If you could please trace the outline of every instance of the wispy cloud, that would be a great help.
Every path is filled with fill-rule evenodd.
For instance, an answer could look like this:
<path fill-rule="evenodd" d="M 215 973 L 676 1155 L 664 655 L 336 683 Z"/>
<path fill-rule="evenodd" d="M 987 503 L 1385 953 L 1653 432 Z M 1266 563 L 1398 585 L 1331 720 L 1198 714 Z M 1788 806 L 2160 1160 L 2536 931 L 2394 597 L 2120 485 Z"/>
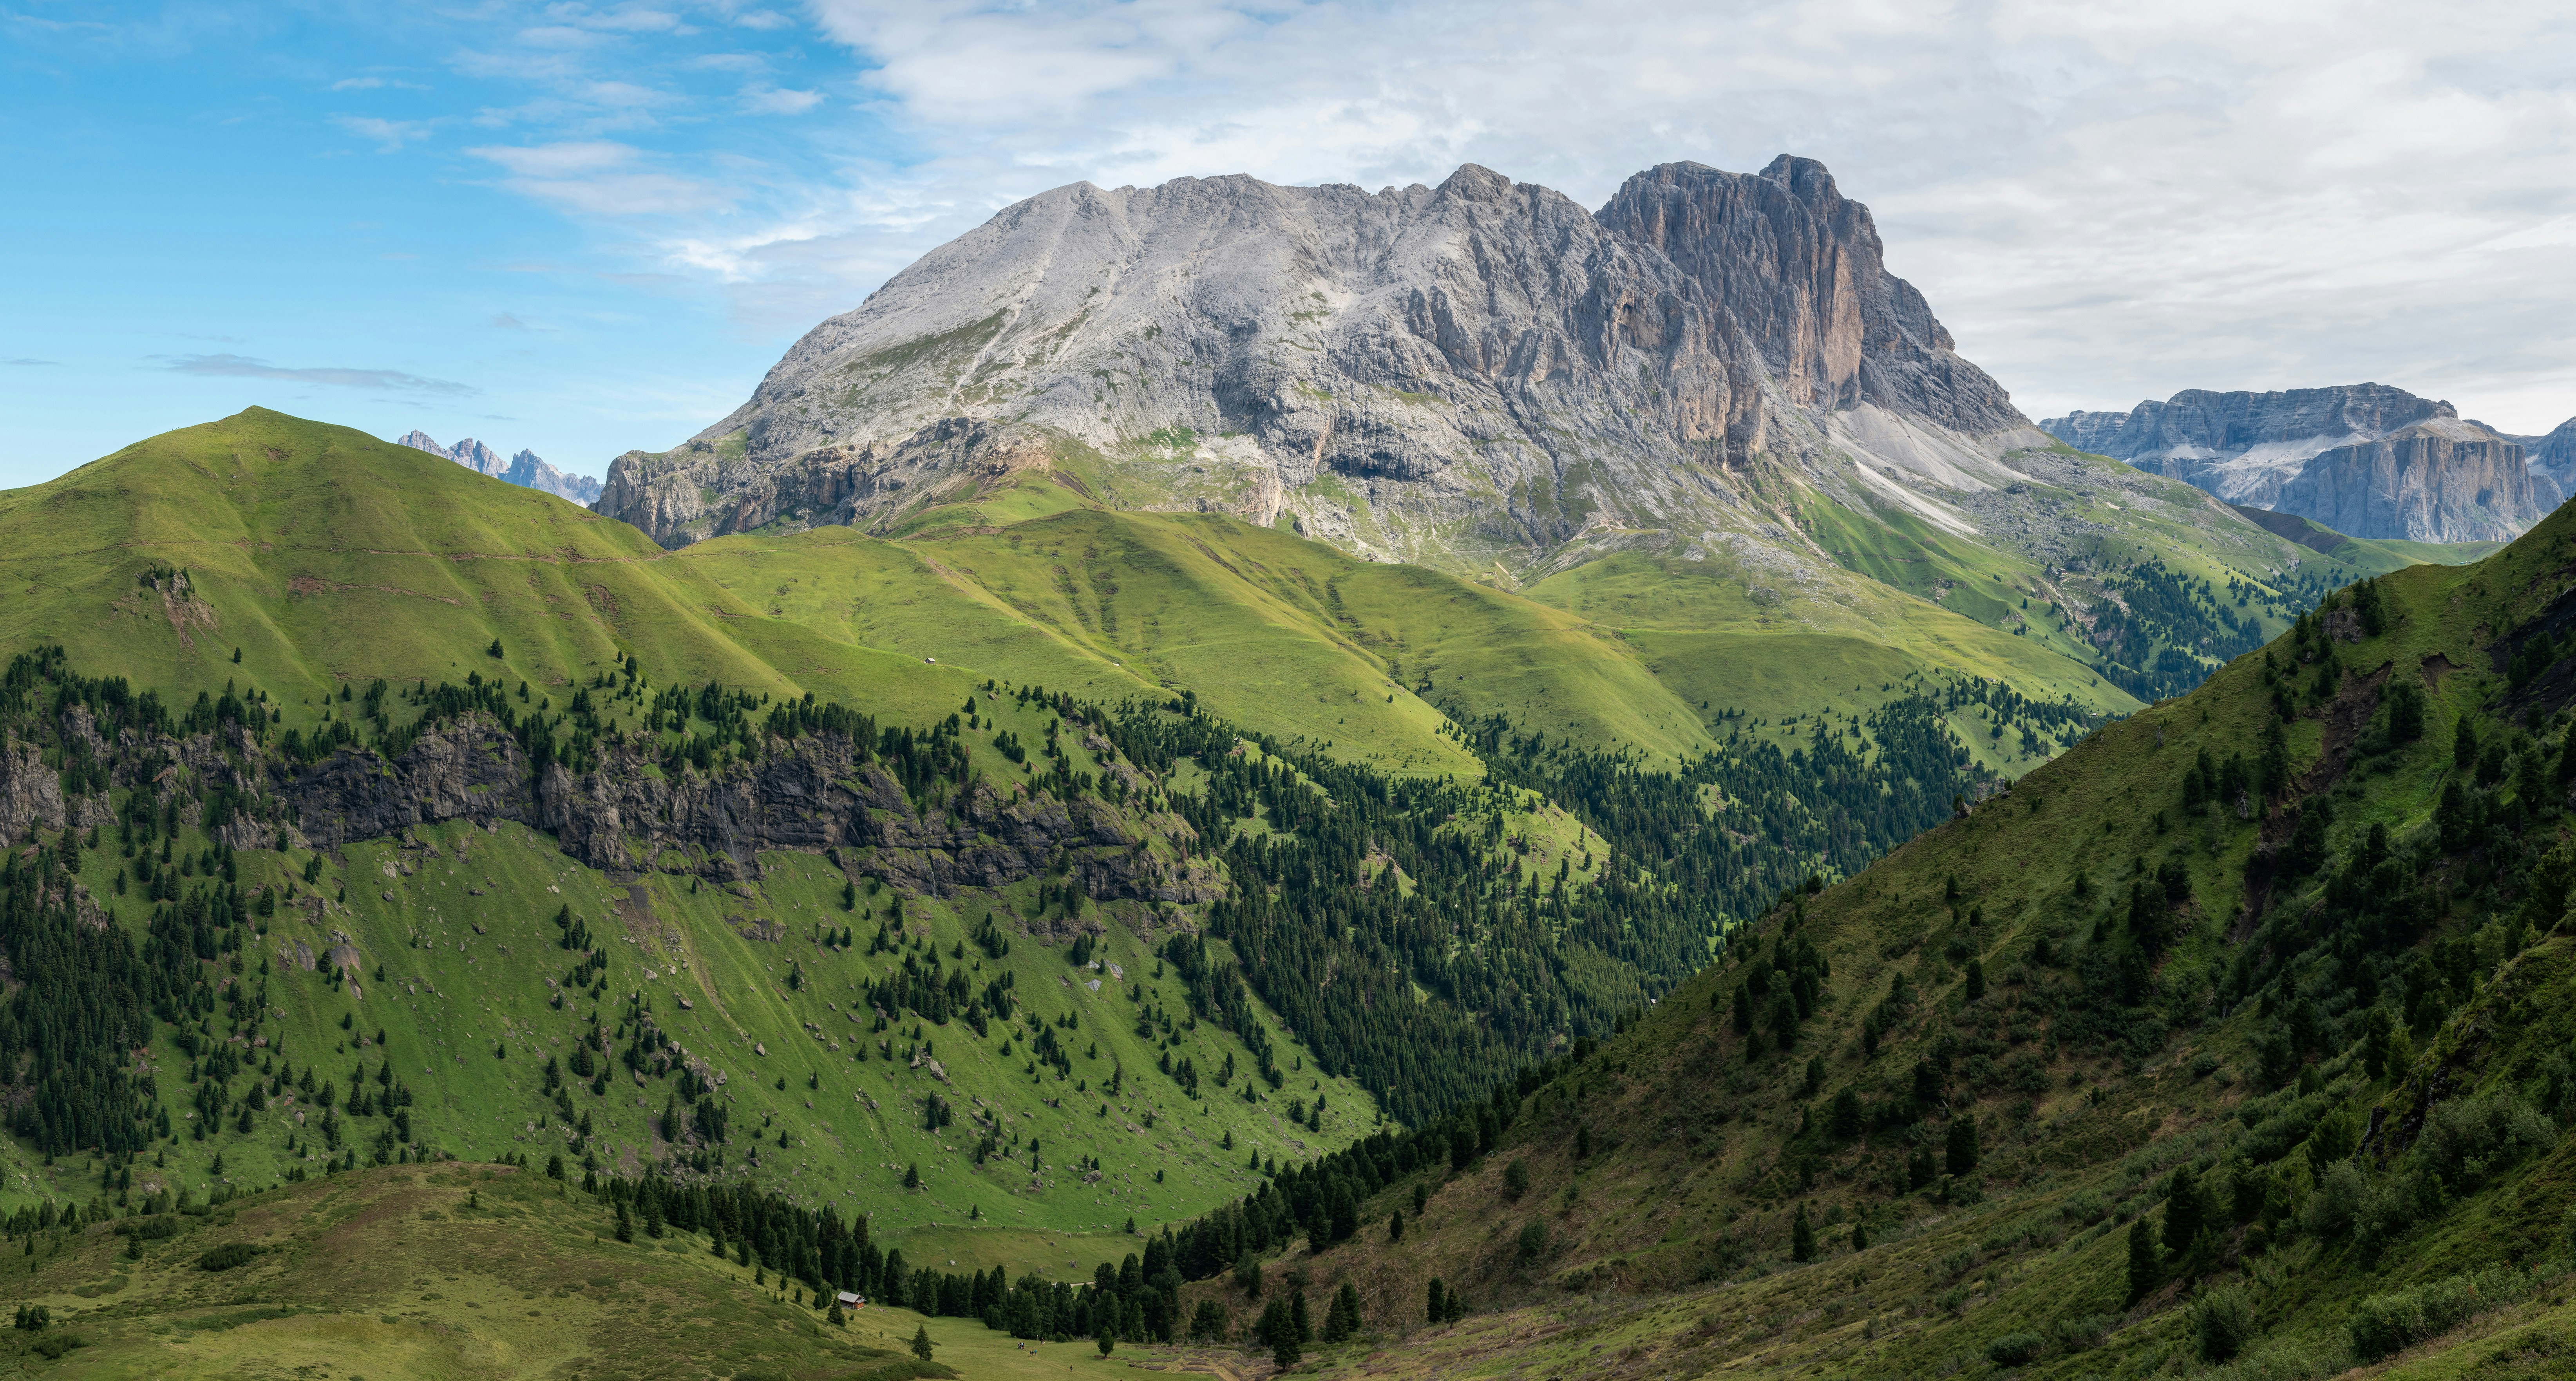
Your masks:
<path fill-rule="evenodd" d="M 432 130 L 432 121 L 399 121 L 363 116 L 335 115 L 331 118 L 338 127 L 376 144 L 378 152 L 388 154 L 400 152 L 405 144 L 427 138 Z"/>
<path fill-rule="evenodd" d="M 479 391 L 463 383 L 420 376 L 397 370 L 332 367 L 285 367 L 234 354 L 163 357 L 162 367 L 174 372 L 203 376 L 255 378 L 287 382 L 432 395 L 468 395 Z"/>
<path fill-rule="evenodd" d="M 39 367 L 60 366 L 59 361 L 30 358 L 12 358 L 0 362 L 8 366 L 17 367 Z"/>
<path fill-rule="evenodd" d="M 739 98 L 740 106 L 746 113 L 776 115 L 798 115 L 810 110 L 824 99 L 818 91 L 780 89 L 759 85 L 745 87 Z"/>
<path fill-rule="evenodd" d="M 723 183 L 656 171 L 646 165 L 641 151 L 626 143 L 594 140 L 527 146 L 490 146 L 468 149 L 467 153 L 498 165 L 509 174 L 500 185 L 577 213 L 616 217 L 681 215 L 719 210 L 731 205 L 737 194 Z"/>

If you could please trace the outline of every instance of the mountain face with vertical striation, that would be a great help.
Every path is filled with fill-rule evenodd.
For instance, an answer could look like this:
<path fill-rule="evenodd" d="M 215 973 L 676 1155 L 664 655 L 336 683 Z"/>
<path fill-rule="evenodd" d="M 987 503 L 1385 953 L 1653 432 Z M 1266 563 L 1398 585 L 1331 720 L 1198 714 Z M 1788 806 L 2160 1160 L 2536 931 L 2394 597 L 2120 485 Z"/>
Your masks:
<path fill-rule="evenodd" d="M 1113 506 L 1220 510 L 1302 531 L 1381 558 L 1521 572 L 1545 565 L 1587 533 L 1674 544 L 1731 531 L 1763 542 L 1780 521 L 1755 475 L 1783 469 L 1850 496 L 1914 483 L 1975 491 L 2017 479 L 1996 456 L 2047 443 L 1992 378 L 1961 357 L 1919 291 L 1889 273 L 1868 209 L 1842 196 L 1821 164 L 1785 156 L 1749 176 L 1678 162 L 1636 174 L 1597 214 L 1556 193 L 1469 164 L 1436 188 L 1284 187 L 1238 176 L 1108 190 L 1081 183 L 1032 197 L 929 255 L 797 343 L 742 407 L 675 451 L 614 461 L 600 506 L 671 546 L 754 527 L 883 522 L 964 473 L 1083 456 Z"/>
<path fill-rule="evenodd" d="M 477 439 L 467 438 L 448 448 L 421 430 L 416 429 L 398 439 L 398 444 L 445 457 L 483 475 L 525 488 L 537 489 L 588 507 L 597 500 L 602 482 L 592 477 L 569 474 L 554 467 L 524 448 L 505 464 L 494 450 Z"/>
<path fill-rule="evenodd" d="M 2039 424 L 2068 445 L 2193 484 L 2235 504 L 2297 514 L 2356 537 L 2446 542 L 2510 540 L 2555 507 L 2564 492 L 2551 473 L 2527 474 L 2521 441 L 2460 417 L 2453 405 L 2385 385 L 2367 384 L 2270 392 L 2186 390 L 2163 402 L 2147 400 L 2124 412 L 2076 412 Z"/>

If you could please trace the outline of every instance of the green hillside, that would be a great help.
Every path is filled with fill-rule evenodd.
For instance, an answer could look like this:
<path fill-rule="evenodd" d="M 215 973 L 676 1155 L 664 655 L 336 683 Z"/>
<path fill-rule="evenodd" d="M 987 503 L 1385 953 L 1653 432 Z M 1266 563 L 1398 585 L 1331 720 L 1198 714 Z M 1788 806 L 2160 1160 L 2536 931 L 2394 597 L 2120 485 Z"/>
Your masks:
<path fill-rule="evenodd" d="M 43 1308 L 46 1325 L 0 1333 L 0 1369 L 11 1375 L 187 1379 L 255 1375 L 452 1379 L 613 1375 L 638 1378 L 807 1377 L 876 1381 L 959 1376 L 1011 1381 L 1085 1373 L 1099 1362 L 1088 1342 L 1035 1348 L 977 1323 L 874 1302 L 834 1320 L 803 1285 L 716 1251 L 712 1232 L 630 1225 L 631 1241 L 618 1241 L 612 1204 L 535 1171 L 480 1163 L 359 1170 L 171 1213 L 75 1230 L 25 1232 L 13 1292 L 18 1309 Z M 1186 1362 L 1191 1352 L 1129 1344 L 1120 1355 Z M 242 1260 L 211 1270 L 207 1259 L 230 1247 Z M 931 1339 L 931 1360 L 914 1355 L 916 1334 Z"/>
<path fill-rule="evenodd" d="M 2569 792 L 2576 518 L 2563 513 L 2476 565 L 2409 567 L 2352 592 L 2193 692 L 2102 730 L 1973 812 L 1934 829 L 1848 881 L 1787 898 L 1715 963 L 1602 1047 L 1536 1068 L 1492 1099 L 1493 1121 L 1454 1118 L 1387 1154 L 1407 1168 L 1359 1216 L 1413 1218 L 1400 1242 L 1381 1229 L 1276 1258 L 1322 1291 L 1349 1280 L 1363 1303 L 1376 1374 L 1429 1375 L 1509 1365 L 1531 1375 L 2176 1376 L 2556 1376 L 2575 1315 L 2572 1052 Z M 1471 1304 L 1463 1320 L 1428 1322 L 1425 1289 L 1435 1276 Z M 1352 1366 L 1359 1354 L 1324 1348 L 1323 1371 Z M 1226 1281 L 1192 1292 L 1245 1303 Z"/>
<path fill-rule="evenodd" d="M 2103 1225 L 2147 1208 L 2183 1156 L 2225 1158 L 2269 1116 L 2390 1097 L 2353 1073 L 2355 953 L 2382 954 L 2373 1001 L 2395 996 L 2418 1049 L 2505 993 L 2560 726 L 2538 714 L 2487 735 L 2461 805 L 2448 751 L 2462 714 L 2502 721 L 2556 682 L 2526 654 L 2509 681 L 2477 641 L 2520 626 L 2566 583 L 2549 526 L 2478 566 L 2407 568 L 2189 695 L 2145 708 L 2119 678 L 2276 626 L 2316 573 L 2260 584 L 2195 556 L 2148 566 L 2096 552 L 2111 643 L 2054 637 L 1997 596 L 1934 603 L 1821 563 L 1804 583 L 1732 565 L 1724 551 L 1592 561 L 1518 594 L 1358 560 L 1221 516 L 1115 513 L 1091 504 L 1081 475 L 1020 470 L 912 514 L 903 531 L 751 534 L 664 553 L 632 529 L 419 453 L 260 410 L 153 440 L 0 502 L 0 993 L 10 1103 L 0 1214 L 76 1257 L 180 1206 L 311 1204 L 366 1183 L 454 1187 L 435 1166 L 517 1160 L 676 1193 L 762 1192 L 916 1263 L 1078 1281 L 1144 1251 L 1126 1333 L 1175 1334 L 1204 1279 L 1296 1237 L 1285 1267 L 1363 1289 L 1371 1330 L 1407 1332 L 1428 1271 L 1472 1301 L 1475 1317 L 1424 1337 L 1414 1362 L 1520 1346 L 1577 1301 L 1665 1359 L 1676 1299 L 1738 1331 L 1684 1324 L 1782 1370 L 1865 1356 L 1940 1370 L 2001 1326 L 2082 1306 L 2111 1347 L 2171 1338 L 2179 1293 L 2131 1317 L 2096 1293 Z M 1887 1308 L 1753 1337 L 1728 1290 L 1764 1317 L 1821 1296 L 1784 1266 L 1790 1213 L 1868 1225 L 1884 1256 L 1951 1263 L 1964 1234 L 2054 1212 L 2081 1193 L 2107 1204 L 2043 1248 L 2016 1239 Z M 2403 877 L 2281 860 L 2332 792 L 2343 859 L 2368 818 L 2399 827 Z M 2428 727 L 2405 746 L 2368 752 L 2387 668 L 2421 663 Z M 1989 1133 L 1973 1177 L 1907 1187 L 1919 1146 L 1975 1109 Z M 2276 1214 L 2263 1262 L 2325 1241 L 2301 1288 L 2362 1289 L 2327 1233 L 2299 1240 Z M 2347 919 L 2359 895 L 2426 908 L 2397 939 Z M 1265 1215 L 1260 1233 L 1147 1236 L 1215 1211 Z M 957 1309 L 1039 1342 L 1079 1315 Z M 803 1289 L 868 1277 L 767 1253 Z M 2187 798 L 2268 781 L 2244 820 Z M 1434 1206 L 1400 1244 L 1383 1228 L 1419 1183 Z M 1457 1120 L 1516 1067 L 1492 1126 Z M 179 1296 L 134 1296 L 145 1335 Z M 2265 726 L 2291 710 L 2279 763 L 2265 766 Z"/>

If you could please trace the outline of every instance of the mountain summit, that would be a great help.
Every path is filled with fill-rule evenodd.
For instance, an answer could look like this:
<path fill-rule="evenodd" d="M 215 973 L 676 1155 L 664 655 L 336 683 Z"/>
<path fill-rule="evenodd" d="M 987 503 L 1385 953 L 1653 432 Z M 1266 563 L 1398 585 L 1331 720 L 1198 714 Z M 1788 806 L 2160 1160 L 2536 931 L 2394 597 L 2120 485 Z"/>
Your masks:
<path fill-rule="evenodd" d="M 2049 433 L 2076 447 L 2194 484 L 2232 503 L 2297 514 L 2354 536 L 2454 543 L 2512 539 L 2535 523 L 2562 499 L 2561 484 L 2546 470 L 2526 466 L 2523 441 L 2461 418 L 2452 404 L 2376 383 L 2270 392 L 2185 390 L 2164 403 L 2146 399 L 2126 412 L 2076 412 L 2041 423 Z"/>
<path fill-rule="evenodd" d="M 547 463 L 530 450 L 521 449 L 506 465 L 487 444 L 469 436 L 451 447 L 442 445 L 423 431 L 416 429 L 398 439 L 398 444 L 445 457 L 477 473 L 522 487 L 537 489 L 588 507 L 597 500 L 602 483 L 593 477 L 566 473 Z"/>
<path fill-rule="evenodd" d="M 1755 175 L 1674 162 L 1636 174 L 1596 214 L 1554 191 L 1467 164 L 1436 188 L 1283 187 L 1240 175 L 1110 190 L 1079 182 L 1020 202 L 901 272 L 855 310 L 824 322 L 791 348 L 744 405 L 676 451 L 618 458 L 599 506 L 673 546 L 752 527 L 877 522 L 967 470 L 1089 453 L 1116 506 L 1221 510 L 1297 529 L 1381 558 L 1529 572 L 1587 533 L 1670 544 L 1730 531 L 1760 541 L 1776 522 L 1746 471 L 1786 464 L 1853 498 L 1923 480 L 1946 490 L 1997 488 L 2017 477 L 1992 462 L 2009 448 L 2048 445 L 1991 377 L 1963 358 L 1919 291 L 1888 272 L 1872 217 L 1815 161 L 1783 156 Z M 1894 501 L 1963 531 L 1964 523 L 1910 494 Z"/>

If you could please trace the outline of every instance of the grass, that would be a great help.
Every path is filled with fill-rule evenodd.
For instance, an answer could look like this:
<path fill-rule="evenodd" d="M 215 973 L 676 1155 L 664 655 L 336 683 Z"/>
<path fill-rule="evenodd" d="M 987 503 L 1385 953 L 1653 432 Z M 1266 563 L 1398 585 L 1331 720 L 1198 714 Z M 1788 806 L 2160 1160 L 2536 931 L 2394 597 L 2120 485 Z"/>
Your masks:
<path fill-rule="evenodd" d="M 1747 1054 L 1722 1005 L 1744 968 L 1722 962 L 1680 988 L 1634 1028 L 1537 1088 L 1498 1149 L 1459 1175 L 1434 1170 L 1392 1186 L 1363 1213 L 1380 1224 L 1422 1184 L 1430 1205 L 1398 1245 L 1379 1229 L 1317 1257 L 1298 1247 L 1270 1265 L 1359 1286 L 1374 1333 L 1364 1346 L 1325 1353 L 1321 1374 L 1701 1375 L 2327 1376 L 2353 1366 L 2344 1323 L 2360 1300 L 2504 1262 L 2532 1268 L 2546 1283 L 2364 1373 L 2413 1377 L 2563 1376 L 2576 1289 L 2564 1275 L 2565 1215 L 2576 1202 L 2576 1136 L 2506 1168 L 2381 1246 L 2305 1234 L 2239 1259 L 2232 1220 L 2211 1285 L 2241 1282 L 2260 1330 L 2247 1371 L 2209 1371 L 2194 1356 L 2183 1284 L 2130 1307 L 2124 1289 L 2129 1221 L 2157 1222 L 2171 1171 L 2257 1153 L 2237 1112 L 2262 1094 L 2256 1039 L 2274 1023 L 2253 1000 L 2213 1007 L 2211 987 L 2248 947 L 2246 868 L 2279 826 L 2180 808 L 2180 780 L 2203 748 L 2220 758 L 2256 743 L 2271 710 L 2259 654 L 2238 660 L 2196 691 L 2109 726 L 1991 801 L 1806 902 L 1801 929 L 1831 960 L 1830 996 L 1792 1054 Z M 2339 698 L 2293 727 L 2292 768 L 2335 805 L 2338 856 L 2378 823 L 2403 841 L 2422 830 L 2453 768 L 2452 727 L 2464 715 L 2495 725 L 2514 706 L 2485 646 L 2576 588 L 2576 516 L 2560 514 L 2482 564 L 2408 567 L 2382 582 L 2394 615 L 2388 631 L 2337 645 L 2348 670 Z M 2338 1041 L 2317 1057 L 2326 1104 L 2394 1125 L 2431 1100 L 2493 1089 L 2537 1099 L 2544 1069 L 2576 1043 L 2576 937 L 2548 933 L 2517 954 L 2500 935 L 2518 894 L 2461 871 L 2416 943 L 2455 942 L 2495 966 L 2401 1076 L 2373 1083 Z M 1998 1068 L 2026 1057 L 2041 1077 L 2026 1090 L 1958 1075 L 1950 1113 L 1975 1112 L 1985 1136 L 1977 1193 L 1945 1204 L 1934 1191 L 1891 1192 L 1909 1148 L 1902 1128 L 1822 1147 L 1797 1136 L 1840 1087 L 1893 1096 L 1945 1030 L 1991 1038 Z M 2172 1032 L 2137 1049 L 2058 1044 L 2028 995 L 2082 967 L 2089 945 L 2117 943 L 2128 880 L 2141 861 L 2185 865 L 2192 897 L 2158 973 Z M 2424 675 L 2430 705 L 2423 739 L 2382 753 L 2354 747 L 2383 675 Z M 1901 971 L 1922 997 L 1872 1057 L 1855 1029 Z M 1458 1325 L 1424 1325 L 1422 1291 L 1433 1276 L 1465 1290 L 1480 1312 Z M 1988 1360 L 1987 1345 L 2016 1332 L 2048 1338 L 2035 1362 L 2007 1369 Z M 1820 1225 L 1821 1259 L 1791 1261 L 1789 1221 L 1802 1204 Z M 2342 991 L 2329 959 L 2293 975 L 2330 1002 Z M 2563 815 L 2536 825 L 2538 852 L 2568 849 Z M 1962 955 L 1982 960 L 1986 996 L 1966 999 Z M 1545 1226 L 1549 1247 L 1533 1260 L 1514 1245 L 1529 1224 Z M 2314 899 L 2311 880 L 2268 904 L 2294 916 Z M 1504 1168 L 1524 1162 L 1530 1188 L 1512 1198 Z M 1222 1281 L 1192 1291 L 1251 1308 Z M 2045 935 L 2061 957 L 2040 963 L 2031 947 Z M 1868 1248 L 1848 1245 L 1853 1222 L 1869 1226 Z M 1812 1056 L 1824 1077 L 1812 1093 L 1803 1074 Z"/>
<path fill-rule="evenodd" d="M 334 1375 L 348 1378 L 687 1377 L 772 1375 L 878 1381 L 921 1375 L 1016 1379 L 1095 1374 L 1096 1354 L 1087 1342 L 1027 1348 L 977 1322 L 871 1306 L 838 1328 L 774 1283 L 755 1285 L 752 1269 L 710 1254 L 706 1237 L 683 1233 L 616 1243 L 605 1207 L 538 1174 L 489 1165 L 453 1164 L 364 1170 L 244 1197 L 127 1260 L 109 1229 L 37 1237 L 37 1253 L 4 1262 L 19 1303 L 45 1305 L 54 1320 L 47 1332 L 0 1334 L 0 1373 L 110 1378 Z M 213 1245 L 239 1242 L 260 1248 L 247 1266 L 211 1274 L 195 1264 Z M 44 1361 L 32 1344 L 69 1333 L 86 1341 L 58 1362 Z M 937 1361 L 924 1367 L 908 1351 L 916 1328 L 928 1327 Z M 1123 1359 L 1171 1354 L 1129 1347 Z"/>
<path fill-rule="evenodd" d="M 1143 914 L 1125 903 L 1093 909 L 1102 961 L 1125 973 L 1069 968 L 1062 948 L 1017 934 L 1010 955 L 987 960 L 968 938 L 989 908 L 1027 913 L 1035 885 L 947 898 L 861 897 L 862 912 L 841 912 L 841 875 L 820 859 L 798 853 L 765 856 L 759 884 L 722 888 L 649 872 L 628 883 L 611 879 L 560 854 L 546 836 L 502 824 L 490 834 L 463 822 L 357 844 L 330 860 L 319 887 L 348 900 L 309 921 L 290 906 L 270 921 L 244 982 L 268 982 L 271 1004 L 284 1013 L 262 1027 L 295 1068 L 348 1089 L 356 1068 L 374 1071 L 390 1052 L 422 1143 L 471 1160 L 563 1151 L 564 1121 L 540 1086 L 547 1058 L 564 1058 L 594 1016 L 615 1028 L 628 993 L 640 992 L 666 1032 L 725 1072 L 733 1131 L 727 1175 L 747 1175 L 809 1204 L 874 1215 L 881 1239 L 904 1245 L 913 1231 L 940 1234 L 951 1255 L 982 1226 L 1020 1243 L 1033 1230 L 1047 1237 L 1129 1240 L 1120 1235 L 1131 1217 L 1143 1231 L 1182 1220 L 1258 1186 L 1247 1162 L 1256 1151 L 1287 1162 L 1364 1133 L 1373 1123 L 1372 1101 L 1358 1086 L 1301 1069 L 1273 1100 L 1249 1105 L 1238 1096 L 1256 1063 L 1236 1038 L 1211 1024 L 1181 1029 L 1171 1056 L 1191 1058 L 1208 1077 L 1231 1057 L 1241 1073 L 1232 1087 L 1204 1083 L 1197 1101 L 1159 1072 L 1160 1042 L 1137 1035 L 1138 1012 L 1148 1006 L 1186 1014 L 1177 977 L 1158 977 Z M 1030 1031 L 998 1024 L 979 1040 L 965 1023 L 906 1022 L 880 1035 L 851 1021 L 861 977 L 891 967 L 894 957 L 863 953 L 889 906 L 901 906 L 900 932 L 947 962 L 974 964 L 978 986 L 1012 974 L 1023 1009 L 1048 1019 L 1071 1015 L 1072 1079 L 1026 1070 Z M 191 1131 L 189 1061 L 166 1037 L 152 1056 L 179 1140 L 168 1166 L 138 1169 L 136 1192 L 183 1187 L 201 1197 L 221 1181 L 240 1188 L 281 1181 L 298 1167 L 318 1172 L 317 1114 L 281 1099 L 247 1136 L 230 1130 L 200 1142 Z M 575 1083 L 575 1118 L 588 1114 L 606 1167 L 632 1175 L 659 1149 L 647 1120 L 660 1113 L 671 1089 L 616 1071 L 603 1099 Z M 608 999 L 551 1006 L 570 959 L 556 947 L 555 908 L 568 905 L 613 952 Z M 49 1165 L 13 1146 L 5 1202 L 88 1200 L 99 1188 L 87 1161 Z M 1006 1155 L 977 1167 L 969 1110 L 988 1107 L 1022 1135 L 1016 1161 Z M 1280 1105 L 1290 1096 L 1329 1100 L 1323 1137 L 1286 1123 Z M 280 880 L 298 860 L 243 852 L 244 887 Z M 114 906 L 112 845 L 86 855 L 83 880 Z M 900 1058 L 915 1025 L 949 1078 L 944 1084 Z M 337 988 L 328 979 L 335 944 L 355 949 L 358 983 Z M 923 1129 L 925 1099 L 934 1092 L 962 1110 L 946 1130 Z M 1067 1270 L 1043 1254 L 997 1255 L 1015 1274 Z M 857 929 L 861 944 L 848 952 L 822 946 L 819 930 Z M 1031 1185 L 1025 1140 L 1038 1139 L 1046 1167 L 1043 1185 Z M 1264 1017 L 1284 1057 L 1305 1064 L 1292 1034 Z M 351 1119 L 352 1142 L 363 1147 L 382 1124 Z M 783 985 L 792 961 L 808 980 L 800 990 Z M 1098 1089 L 1124 1066 L 1122 1097 Z M 901 1187 L 907 1166 L 919 1166 L 924 1188 Z M 1080 1160 L 1097 1160 L 1098 1182 L 1085 1185 Z"/>

